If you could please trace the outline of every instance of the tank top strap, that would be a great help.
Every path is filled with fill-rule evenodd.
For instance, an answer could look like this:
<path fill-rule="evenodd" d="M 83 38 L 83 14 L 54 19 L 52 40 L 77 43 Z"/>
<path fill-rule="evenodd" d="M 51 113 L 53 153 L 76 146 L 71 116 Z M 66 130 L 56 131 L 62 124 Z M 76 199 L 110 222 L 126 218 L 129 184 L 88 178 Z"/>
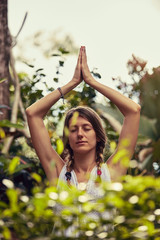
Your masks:
<path fill-rule="evenodd" d="M 66 178 L 65 173 L 67 172 L 67 168 L 66 164 L 65 164 L 62 169 L 59 176 L 57 187 L 57 189 L 61 189 L 62 187 L 62 185 L 66 185 Z M 102 181 L 109 182 L 111 181 L 110 175 L 108 167 L 106 163 L 103 163 L 101 166 L 101 170 L 102 172 L 101 177 Z M 96 166 L 92 169 L 89 180 L 87 186 L 88 184 L 88 188 L 93 187 L 94 181 L 96 180 L 97 176 L 97 166 Z M 74 171 L 71 171 L 71 185 L 73 185 L 77 187 L 78 189 L 78 183 L 76 175 Z M 92 190 L 90 188 L 90 191 L 89 192 Z"/>

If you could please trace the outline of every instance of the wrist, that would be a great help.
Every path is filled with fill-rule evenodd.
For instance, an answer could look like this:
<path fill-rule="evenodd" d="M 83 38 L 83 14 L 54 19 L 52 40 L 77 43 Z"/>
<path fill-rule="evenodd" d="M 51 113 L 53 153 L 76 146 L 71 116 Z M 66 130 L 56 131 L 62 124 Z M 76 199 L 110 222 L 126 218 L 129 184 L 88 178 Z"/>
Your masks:
<path fill-rule="evenodd" d="M 70 82 L 71 82 L 71 84 L 75 87 L 79 85 L 80 84 L 80 80 L 79 82 L 76 78 L 73 77 Z"/>
<path fill-rule="evenodd" d="M 91 86 L 95 84 L 93 83 L 96 83 L 96 81 L 92 76 L 86 79 L 85 80 L 86 83 Z"/>
<path fill-rule="evenodd" d="M 71 91 L 73 89 L 78 85 L 75 80 L 72 79 L 72 80 L 68 82 L 68 83 L 61 87 L 62 94 L 64 95 Z"/>

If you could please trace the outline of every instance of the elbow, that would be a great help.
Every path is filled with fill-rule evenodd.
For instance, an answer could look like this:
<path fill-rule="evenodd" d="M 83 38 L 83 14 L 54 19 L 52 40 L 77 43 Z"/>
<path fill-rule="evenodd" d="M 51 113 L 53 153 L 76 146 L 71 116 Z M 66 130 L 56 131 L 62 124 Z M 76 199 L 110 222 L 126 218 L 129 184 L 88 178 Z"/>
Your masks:
<path fill-rule="evenodd" d="M 140 114 L 141 110 L 141 106 L 138 104 L 136 104 L 136 108 L 135 112 Z"/>
<path fill-rule="evenodd" d="M 135 104 L 132 110 L 133 113 L 136 114 L 140 115 L 141 107 L 139 104 Z"/>
<path fill-rule="evenodd" d="M 34 114 L 31 108 L 32 107 L 28 107 L 26 110 L 26 112 L 27 118 L 32 117 Z"/>
<path fill-rule="evenodd" d="M 42 114 L 36 110 L 38 109 L 35 108 L 35 106 L 32 106 L 32 105 L 25 110 L 25 111 L 28 119 L 35 118 L 43 118 Z"/>
<path fill-rule="evenodd" d="M 129 116 L 133 116 L 131 117 L 135 116 L 140 117 L 141 107 L 139 104 L 134 103 L 126 114 L 124 114 L 125 117 Z"/>

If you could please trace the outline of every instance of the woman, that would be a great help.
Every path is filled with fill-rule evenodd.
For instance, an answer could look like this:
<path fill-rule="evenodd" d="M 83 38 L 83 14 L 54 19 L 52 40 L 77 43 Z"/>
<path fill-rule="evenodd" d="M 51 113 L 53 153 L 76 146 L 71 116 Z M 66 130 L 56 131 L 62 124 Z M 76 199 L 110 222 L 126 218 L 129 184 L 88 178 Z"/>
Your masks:
<path fill-rule="evenodd" d="M 121 176 L 125 174 L 127 169 L 121 163 L 121 159 L 115 164 L 113 160 L 119 150 L 124 149 L 127 153 L 127 157 L 131 159 L 135 147 L 138 133 L 140 114 L 140 106 L 120 93 L 96 81 L 91 74 L 88 67 L 85 47 L 81 47 L 75 71 L 72 80 L 62 87 L 49 94 L 35 103 L 26 110 L 32 140 L 34 147 L 49 180 L 51 183 L 56 178 L 60 178 L 67 182 L 67 184 L 73 184 L 78 186 L 78 183 L 89 182 L 91 175 L 98 176 L 104 180 L 110 181 L 109 172 L 107 166 L 109 167 L 112 181 L 119 180 Z M 64 131 L 64 138 L 66 149 L 64 152 L 64 159 L 61 158 L 52 147 L 50 141 L 48 133 L 44 125 L 43 120 L 49 109 L 62 97 L 82 82 L 83 80 L 89 85 L 109 99 L 116 105 L 124 116 L 124 121 L 116 150 L 108 160 L 107 165 L 103 163 L 103 151 L 105 144 L 106 138 L 98 116 L 92 109 L 83 107 L 70 110 L 66 117 L 65 126 L 70 130 L 67 137 Z M 123 144 L 123 139 L 127 139 L 128 144 Z M 55 164 L 55 168 L 51 167 L 53 161 Z M 92 183 L 89 189 L 93 189 Z M 68 158 L 67 165 L 66 162 L 66 158 Z"/>

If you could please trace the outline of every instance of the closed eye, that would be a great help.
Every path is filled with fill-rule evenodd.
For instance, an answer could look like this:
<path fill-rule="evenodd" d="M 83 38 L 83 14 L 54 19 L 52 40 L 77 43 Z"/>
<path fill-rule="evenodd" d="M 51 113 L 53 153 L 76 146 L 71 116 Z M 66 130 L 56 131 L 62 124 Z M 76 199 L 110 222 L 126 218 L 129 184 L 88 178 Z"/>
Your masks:
<path fill-rule="evenodd" d="M 77 130 L 75 129 L 71 129 L 70 132 L 75 132 Z"/>
<path fill-rule="evenodd" d="M 85 131 L 90 131 L 92 129 L 90 128 L 84 128 Z"/>

